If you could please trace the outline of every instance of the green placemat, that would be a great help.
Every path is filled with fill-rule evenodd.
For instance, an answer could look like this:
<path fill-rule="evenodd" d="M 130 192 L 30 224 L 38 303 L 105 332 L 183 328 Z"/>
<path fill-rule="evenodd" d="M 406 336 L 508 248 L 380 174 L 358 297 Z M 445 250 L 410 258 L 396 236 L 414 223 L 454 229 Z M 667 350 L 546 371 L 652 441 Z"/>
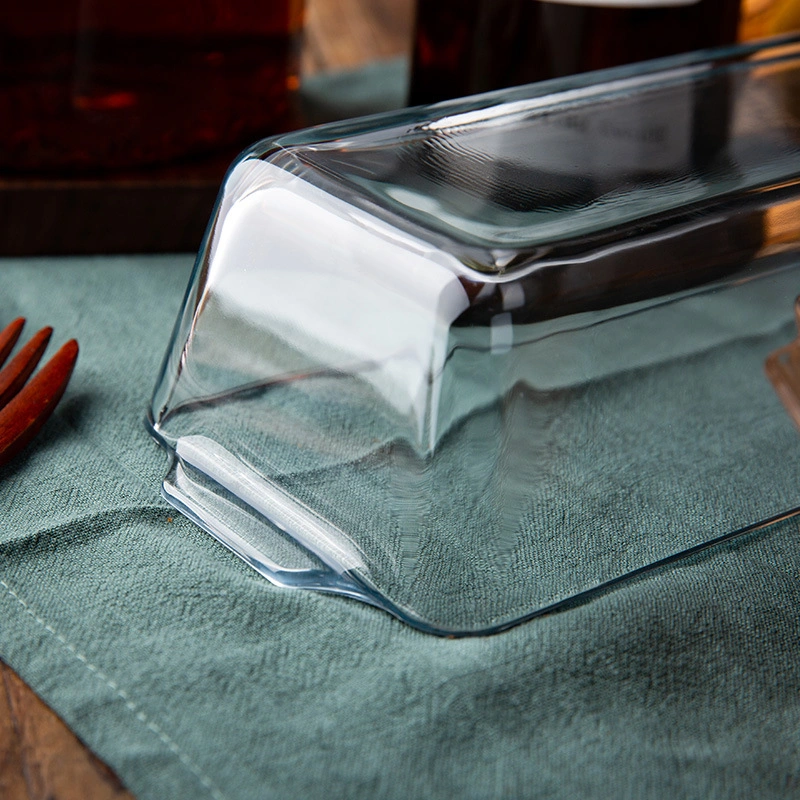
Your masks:
<path fill-rule="evenodd" d="M 166 505 L 157 492 L 167 461 L 147 434 L 142 420 L 188 276 L 191 258 L 138 258 L 0 261 L 0 322 L 25 314 L 31 330 L 52 323 L 57 343 L 75 335 L 82 345 L 77 369 L 63 402 L 33 448 L 0 474 L 0 654 L 144 800 L 284 798 L 672 798 L 797 797 L 800 793 L 800 560 L 795 520 L 627 582 L 587 602 L 492 637 L 450 640 L 418 633 L 380 611 L 346 599 L 274 588 Z"/>

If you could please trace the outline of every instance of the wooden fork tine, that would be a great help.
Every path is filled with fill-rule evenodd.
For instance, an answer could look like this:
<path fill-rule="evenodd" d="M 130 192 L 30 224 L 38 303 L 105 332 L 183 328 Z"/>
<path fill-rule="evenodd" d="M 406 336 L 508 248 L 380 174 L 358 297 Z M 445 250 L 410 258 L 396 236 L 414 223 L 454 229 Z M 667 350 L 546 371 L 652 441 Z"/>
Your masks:
<path fill-rule="evenodd" d="M 53 329 L 48 326 L 39 331 L 27 342 L 7 365 L 0 372 L 0 409 L 20 390 L 39 362 L 49 342 Z"/>
<path fill-rule="evenodd" d="M 70 339 L 10 401 L 4 408 L 0 409 L 0 466 L 4 465 L 18 454 L 35 436 L 52 413 L 62 396 L 70 379 L 78 354 L 78 342 Z"/>
<path fill-rule="evenodd" d="M 25 323 L 25 318 L 20 317 L 11 322 L 0 334 L 0 367 L 4 363 L 20 336 L 22 330 Z"/>

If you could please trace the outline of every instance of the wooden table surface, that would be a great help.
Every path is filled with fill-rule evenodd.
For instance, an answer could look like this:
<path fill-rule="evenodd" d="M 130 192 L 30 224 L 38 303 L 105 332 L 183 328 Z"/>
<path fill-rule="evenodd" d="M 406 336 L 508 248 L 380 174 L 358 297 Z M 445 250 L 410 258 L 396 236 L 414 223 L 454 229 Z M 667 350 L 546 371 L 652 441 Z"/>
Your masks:
<path fill-rule="evenodd" d="M 6 800 L 133 800 L 114 773 L 93 755 L 74 735 L 67 727 L 27 686 L 10 668 L 0 662 L 0 798 Z"/>
<path fill-rule="evenodd" d="M 0 800 L 134 800 L 110 769 L 94 756 L 53 711 L 46 706 L 12 669 L 0 661 Z M 391 58 L 408 52 L 413 21 L 413 0 L 306 0 L 306 26 L 302 61 L 304 75 L 329 70 L 353 68 L 374 60 Z M 199 181 L 194 188 L 176 187 L 173 191 L 187 195 L 187 219 L 176 222 L 187 227 L 182 241 L 198 235 L 190 218 L 193 203 L 211 205 L 217 189 Z M 30 198 L 19 196 L 12 199 L 15 213 L 24 213 L 25 201 L 36 212 L 40 225 L 48 210 L 41 207 L 40 193 L 32 192 Z M 76 194 L 65 207 L 84 218 L 91 215 L 91 209 L 81 208 L 78 198 L 83 197 L 85 202 L 100 202 L 96 196 L 85 192 Z M 55 251 L 86 251 L 78 242 L 61 238 Z M 51 216 L 64 215 L 64 203 L 58 203 Z M 166 197 L 166 205 L 175 208 L 175 198 Z M 69 233 L 70 225 L 64 226 L 63 216 L 57 221 Z M 0 196 L 0 212 L 4 204 Z"/>

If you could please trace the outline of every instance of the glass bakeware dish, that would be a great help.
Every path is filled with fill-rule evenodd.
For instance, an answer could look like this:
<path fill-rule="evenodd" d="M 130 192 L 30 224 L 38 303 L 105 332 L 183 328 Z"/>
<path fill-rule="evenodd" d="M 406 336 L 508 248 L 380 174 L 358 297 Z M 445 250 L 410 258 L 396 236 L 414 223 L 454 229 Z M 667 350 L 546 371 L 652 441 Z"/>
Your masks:
<path fill-rule="evenodd" d="M 173 456 L 162 490 L 168 500 L 276 585 L 340 593 L 374 604 L 424 631 L 454 635 L 495 632 L 582 597 L 634 573 L 795 513 L 800 503 L 800 437 L 765 372 L 765 360 L 794 337 L 793 301 L 800 292 L 800 39 L 708 51 L 296 132 L 258 143 L 236 160 L 226 178 L 157 382 L 149 415 L 151 431 Z"/>

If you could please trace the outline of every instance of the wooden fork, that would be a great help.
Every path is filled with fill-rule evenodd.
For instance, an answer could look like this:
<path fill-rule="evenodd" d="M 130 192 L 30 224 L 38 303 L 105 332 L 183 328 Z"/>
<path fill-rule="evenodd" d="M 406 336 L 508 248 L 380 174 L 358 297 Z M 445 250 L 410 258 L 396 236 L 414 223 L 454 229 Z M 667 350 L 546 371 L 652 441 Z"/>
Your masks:
<path fill-rule="evenodd" d="M 28 381 L 44 352 L 52 334 L 52 327 L 45 327 L 36 333 L 0 372 L 0 466 L 6 464 L 28 445 L 52 413 L 62 396 L 70 379 L 78 354 L 78 344 L 74 339 L 69 341 Z M 17 318 L 0 333 L 0 366 L 1 368 L 19 338 L 25 323 L 25 318 Z"/>

